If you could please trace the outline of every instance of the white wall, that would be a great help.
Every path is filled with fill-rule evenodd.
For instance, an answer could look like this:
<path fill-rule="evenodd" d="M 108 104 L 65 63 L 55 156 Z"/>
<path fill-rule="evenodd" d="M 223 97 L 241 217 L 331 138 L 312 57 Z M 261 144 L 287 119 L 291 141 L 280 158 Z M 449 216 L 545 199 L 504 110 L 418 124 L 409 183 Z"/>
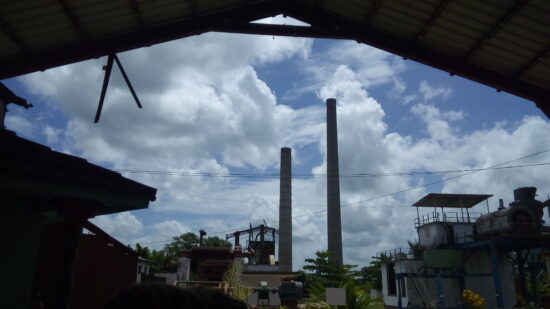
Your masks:
<path fill-rule="evenodd" d="M 165 278 L 166 281 L 164 282 L 168 285 L 175 285 L 177 281 L 177 273 L 155 273 L 154 276 L 157 277 L 161 278 Z"/>

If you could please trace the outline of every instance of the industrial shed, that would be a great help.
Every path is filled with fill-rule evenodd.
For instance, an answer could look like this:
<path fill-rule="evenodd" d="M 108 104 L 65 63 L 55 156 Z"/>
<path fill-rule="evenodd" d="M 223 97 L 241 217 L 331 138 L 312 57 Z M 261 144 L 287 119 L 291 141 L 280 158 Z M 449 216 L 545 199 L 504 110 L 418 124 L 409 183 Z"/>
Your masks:
<path fill-rule="evenodd" d="M 28 308 L 46 301 L 50 307 L 61 308 L 69 307 L 75 286 L 76 262 L 81 242 L 83 227 L 87 226 L 97 235 L 101 233 L 87 222 L 88 219 L 100 215 L 145 208 L 156 199 L 156 189 L 123 177 L 119 174 L 92 164 L 81 158 L 54 151 L 47 147 L 19 137 L 13 132 L 0 128 L 0 192 L 2 197 L 0 223 L 0 248 L 2 248 L 0 286 L 2 293 L 0 308 Z M 135 279 L 135 272 L 131 277 Z"/>
<path fill-rule="evenodd" d="M 243 0 L 119 0 L 115 1 L 65 0 L 53 0 L 41 1 L 3 1 L 0 6 L 0 78 L 3 79 L 71 63 L 121 52 L 212 31 L 356 40 L 401 56 L 486 85 L 500 91 L 505 91 L 534 102 L 546 115 L 550 115 L 550 3 L 543 0 L 490 0 L 478 1 L 456 0 L 395 1 L 383 0 Z M 249 22 L 281 14 L 300 20 L 311 26 L 266 25 Z"/>

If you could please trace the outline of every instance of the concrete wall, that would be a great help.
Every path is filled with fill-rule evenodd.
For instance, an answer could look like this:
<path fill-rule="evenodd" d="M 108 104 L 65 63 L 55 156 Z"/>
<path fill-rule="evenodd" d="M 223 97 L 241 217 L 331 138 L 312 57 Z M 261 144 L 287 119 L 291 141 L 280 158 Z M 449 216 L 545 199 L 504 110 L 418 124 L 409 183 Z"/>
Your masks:
<path fill-rule="evenodd" d="M 442 222 L 434 222 L 432 223 L 426 224 L 418 228 L 419 244 L 425 247 L 430 247 L 445 244 L 447 243 L 447 230 L 445 226 Z"/>
<path fill-rule="evenodd" d="M 405 283 L 407 291 L 406 297 L 402 297 L 402 304 L 405 308 L 408 302 L 421 305 L 422 301 L 428 305 L 436 305 L 438 300 L 437 295 L 437 283 L 436 278 L 406 278 Z M 474 277 L 466 277 L 465 282 L 466 289 L 472 290 L 485 299 L 488 308 L 496 308 L 496 302 L 494 281 L 493 276 L 476 276 Z M 508 260 L 506 255 L 499 256 L 499 267 L 503 292 L 504 308 L 511 308 L 516 302 L 513 270 L 511 264 Z M 469 258 L 465 261 L 465 269 L 468 274 L 488 274 L 493 272 L 490 259 L 490 252 L 486 249 L 477 249 L 468 254 Z M 443 278 L 443 291 L 445 307 L 450 308 L 457 307 L 461 301 L 461 293 L 460 282 L 458 278 Z M 388 291 L 387 264 L 381 265 L 382 279 L 382 291 L 384 302 L 387 306 L 392 306 L 397 307 L 398 301 L 397 295 L 389 295 Z M 409 260 L 395 261 L 395 267 L 396 275 L 402 273 L 413 272 L 413 268 L 405 266 L 406 263 L 414 263 L 421 264 L 420 261 Z M 415 283 L 422 296 L 422 300 L 419 297 L 415 287 Z"/>
<path fill-rule="evenodd" d="M 452 223 L 451 225 L 453 226 L 454 234 L 456 238 L 456 243 L 463 243 L 472 241 L 473 230 L 474 224 L 472 223 Z"/>
<path fill-rule="evenodd" d="M 178 279 L 178 274 L 176 273 L 156 273 L 155 272 L 154 277 L 160 278 L 164 278 L 165 280 L 165 284 L 170 285 L 175 285 Z"/>
<path fill-rule="evenodd" d="M 506 255 L 501 255 L 499 261 L 499 267 L 503 292 L 504 307 L 511 308 L 516 303 L 514 277 L 512 266 L 508 260 Z M 466 288 L 472 290 L 476 293 L 485 298 L 488 308 L 496 308 L 495 286 L 493 276 L 487 277 L 470 277 L 465 279 Z M 465 263 L 465 268 L 468 273 L 492 273 L 492 269 L 489 251 L 485 249 L 477 249 L 472 254 L 470 258 Z"/>

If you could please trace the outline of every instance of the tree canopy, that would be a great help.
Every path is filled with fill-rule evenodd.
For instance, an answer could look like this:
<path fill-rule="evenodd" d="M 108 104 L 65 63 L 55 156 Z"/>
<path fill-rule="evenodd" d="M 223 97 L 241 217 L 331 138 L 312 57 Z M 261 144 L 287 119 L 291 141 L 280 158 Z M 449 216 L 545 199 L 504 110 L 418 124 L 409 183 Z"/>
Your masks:
<path fill-rule="evenodd" d="M 307 264 L 302 267 L 306 272 L 306 279 L 308 276 L 311 283 L 320 284 L 326 287 L 337 287 L 341 285 L 341 283 L 354 278 L 357 272 L 351 270 L 357 265 L 347 265 L 349 264 L 340 265 L 330 258 L 331 253 L 324 251 L 319 251 L 315 253 L 316 257 L 314 258 L 304 259 Z"/>
<path fill-rule="evenodd" d="M 135 244 L 135 250 L 138 255 L 139 256 L 152 262 L 151 269 L 154 272 L 171 271 L 175 271 L 177 267 L 177 263 L 183 252 L 190 250 L 194 247 L 199 245 L 199 236 L 191 232 L 188 232 L 172 238 L 171 242 L 165 245 L 163 249 L 157 250 L 152 250 L 138 243 Z M 203 246 L 220 247 L 224 247 L 231 248 L 232 244 L 229 242 L 216 236 L 203 238 Z"/>

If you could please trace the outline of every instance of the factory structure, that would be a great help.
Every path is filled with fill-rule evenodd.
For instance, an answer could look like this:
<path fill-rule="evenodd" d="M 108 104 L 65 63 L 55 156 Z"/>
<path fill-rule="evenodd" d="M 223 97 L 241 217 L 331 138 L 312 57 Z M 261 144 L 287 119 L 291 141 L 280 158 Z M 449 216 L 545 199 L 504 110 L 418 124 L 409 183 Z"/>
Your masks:
<path fill-rule="evenodd" d="M 270 226 L 266 223 L 254 226 L 250 224 L 249 228 L 235 231 L 226 235 L 226 239 L 233 242 L 233 249 L 217 247 L 207 247 L 200 245 L 185 252 L 179 260 L 176 282 L 179 286 L 186 287 L 197 285 L 213 285 L 220 284 L 223 279 L 224 272 L 234 263 L 241 265 L 242 271 L 240 278 L 241 283 L 250 287 L 257 287 L 261 282 L 265 282 L 269 288 L 277 288 L 299 273 L 293 272 L 292 257 L 292 168 L 291 160 L 292 154 L 291 148 L 283 147 L 281 151 L 280 168 L 279 229 Z M 343 264 L 340 201 L 338 155 L 336 100 L 331 98 L 326 100 L 327 114 L 327 227 L 328 251 L 332 253 L 331 257 L 336 263 Z M 280 305 L 278 292 L 269 293 L 269 305 Z M 258 293 L 252 293 L 249 303 L 257 304 Z M 275 253 L 278 246 L 278 261 L 275 260 Z M 205 233 L 201 230 L 201 239 Z"/>
<path fill-rule="evenodd" d="M 428 194 L 413 205 L 417 211 L 417 216 L 413 221 L 418 234 L 418 243 L 407 249 L 394 249 L 377 254 L 382 273 L 382 291 L 385 308 L 402 308 L 406 307 L 465 308 L 463 292 L 469 290 L 483 298 L 488 308 L 511 308 L 521 304 L 540 303 L 541 307 L 549 308 L 548 300 L 540 299 L 536 282 L 544 273 L 544 268 L 550 271 L 550 226 L 544 226 L 544 208 L 550 206 L 550 199 L 543 203 L 536 199 L 536 187 L 525 187 L 514 190 L 514 201 L 506 207 L 501 199 L 497 210 L 490 211 L 488 199 L 493 195 L 469 194 Z M 487 208 L 481 213 L 472 213 L 472 207 L 485 202 Z M 430 211 L 421 213 L 425 209 Z"/>
<path fill-rule="evenodd" d="M 250 224 L 249 228 L 235 231 L 226 235 L 226 240 L 233 240 L 233 249 L 222 247 L 212 247 L 202 246 L 202 240 L 198 246 L 184 252 L 179 261 L 176 281 L 177 285 L 184 288 L 198 286 L 222 287 L 224 273 L 234 264 L 238 264 L 241 271 L 239 278 L 240 284 L 254 289 L 248 300 L 248 304 L 265 304 L 279 306 L 286 296 L 280 296 L 280 290 L 284 289 L 286 293 L 290 294 L 291 301 L 296 301 L 296 295 L 301 294 L 301 283 L 296 283 L 289 281 L 299 273 L 292 271 L 292 190 L 291 149 L 284 146 L 281 150 L 280 183 L 279 230 L 265 223 L 254 226 Z M 279 261 L 275 261 L 276 242 L 278 237 L 278 253 Z M 207 233 L 200 231 L 201 239 Z M 270 292 L 262 293 L 262 289 Z"/>

